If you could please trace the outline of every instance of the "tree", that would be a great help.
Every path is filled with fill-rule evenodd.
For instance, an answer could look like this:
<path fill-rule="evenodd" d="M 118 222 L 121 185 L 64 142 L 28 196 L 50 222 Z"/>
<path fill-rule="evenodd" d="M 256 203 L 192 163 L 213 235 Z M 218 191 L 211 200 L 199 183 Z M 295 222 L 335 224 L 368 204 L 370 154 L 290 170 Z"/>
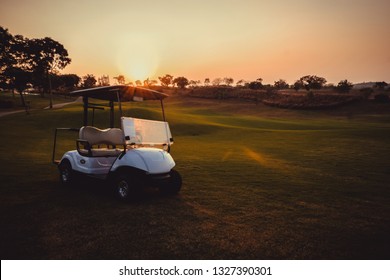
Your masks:
<path fill-rule="evenodd" d="M 304 88 L 303 82 L 301 80 L 297 80 L 293 85 L 292 88 L 296 91 L 297 91 L 302 88 Z"/>
<path fill-rule="evenodd" d="M 262 78 L 258 78 L 258 79 L 255 80 L 257 81 L 253 81 L 248 84 L 248 87 L 253 90 L 257 90 L 263 88 L 262 82 L 263 80 Z"/>
<path fill-rule="evenodd" d="M 110 84 L 109 77 L 108 75 L 104 75 L 98 78 L 98 82 L 99 86 L 109 86 Z"/>
<path fill-rule="evenodd" d="M 63 74 L 65 75 L 61 75 L 60 77 L 62 81 L 63 85 L 64 86 L 66 90 L 71 91 L 75 89 L 78 85 L 80 83 L 81 79 L 78 75 L 74 74 Z"/>
<path fill-rule="evenodd" d="M 301 77 L 299 81 L 301 82 L 304 88 L 308 91 L 312 90 L 313 89 L 321 89 L 326 83 L 327 82 L 325 78 L 316 76 L 314 75 L 308 75 Z"/>
<path fill-rule="evenodd" d="M 274 87 L 279 90 L 284 89 L 290 88 L 289 87 L 289 86 L 285 80 L 281 79 L 278 79 L 280 80 L 274 82 Z"/>
<path fill-rule="evenodd" d="M 142 86 L 142 82 L 140 80 L 136 80 L 135 82 L 136 86 Z"/>
<path fill-rule="evenodd" d="M 83 76 L 83 88 L 91 88 L 95 86 L 97 82 L 97 81 L 94 75 L 92 74 L 88 74 L 85 76 Z"/>
<path fill-rule="evenodd" d="M 204 83 L 205 86 L 209 86 L 210 84 L 210 79 L 209 78 L 205 78 Z"/>
<path fill-rule="evenodd" d="M 241 79 L 236 83 L 236 87 L 244 87 L 246 83 L 247 82 L 243 79 Z"/>
<path fill-rule="evenodd" d="M 184 77 L 178 77 L 173 80 L 173 84 L 176 84 L 179 88 L 184 89 L 189 83 L 188 79 Z"/>
<path fill-rule="evenodd" d="M 157 80 L 150 80 L 148 77 L 145 81 L 144 79 L 144 85 L 145 87 L 149 87 L 157 84 L 158 83 Z"/>
<path fill-rule="evenodd" d="M 0 56 L 1 84 L 6 88 L 18 91 L 20 95 L 22 105 L 27 109 L 23 93 L 31 84 L 32 78 L 31 72 L 30 57 L 28 54 L 28 47 L 27 45 L 28 39 L 20 35 L 12 36 L 8 31 L 8 30 L 1 27 L 0 30 L 0 35 L 3 41 L 0 44 L 1 52 Z"/>
<path fill-rule="evenodd" d="M 230 85 L 234 83 L 234 79 L 230 77 L 226 77 L 223 79 L 224 83 L 228 86 L 232 86 Z"/>
<path fill-rule="evenodd" d="M 46 37 L 42 39 L 33 39 L 28 41 L 29 54 L 31 58 L 31 63 L 33 67 L 33 71 L 36 75 L 38 83 L 45 85 L 44 79 L 46 78 L 48 81 L 48 85 L 50 97 L 50 108 L 52 108 L 52 99 L 51 84 L 50 73 L 54 73 L 59 70 L 63 69 L 72 61 L 68 56 L 68 52 L 63 45 L 49 37 Z"/>
<path fill-rule="evenodd" d="M 212 85 L 215 86 L 219 86 L 221 84 L 222 80 L 222 78 L 216 78 L 212 81 Z"/>
<path fill-rule="evenodd" d="M 9 88 L 9 75 L 7 75 L 7 71 L 11 66 L 15 64 L 15 61 L 13 56 L 12 55 L 12 46 L 14 37 L 8 32 L 8 29 L 6 29 L 0 26 L 0 87 L 3 88 Z"/>
<path fill-rule="evenodd" d="M 116 79 L 118 84 L 123 85 L 125 84 L 125 77 L 122 75 L 118 75 L 117 77 L 113 77 L 113 79 Z"/>
<path fill-rule="evenodd" d="M 166 74 L 165 76 L 159 77 L 158 78 L 160 81 L 161 85 L 165 87 L 169 87 L 172 84 L 173 80 L 174 77 L 172 75 Z"/>
<path fill-rule="evenodd" d="M 335 89 L 336 89 L 337 92 L 342 93 L 346 93 L 351 92 L 349 91 L 353 88 L 353 84 L 347 80 L 343 80 L 339 82 Z"/>
<path fill-rule="evenodd" d="M 382 90 L 387 86 L 389 85 L 385 82 L 383 81 L 381 82 L 376 82 L 374 86 L 374 88 L 376 88 L 380 90 Z"/>

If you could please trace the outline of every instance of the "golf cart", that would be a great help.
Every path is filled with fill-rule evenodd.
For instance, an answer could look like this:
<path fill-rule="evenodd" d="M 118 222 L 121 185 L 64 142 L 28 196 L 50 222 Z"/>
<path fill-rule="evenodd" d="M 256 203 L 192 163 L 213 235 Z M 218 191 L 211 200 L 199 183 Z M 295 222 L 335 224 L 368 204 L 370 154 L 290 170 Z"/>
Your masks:
<path fill-rule="evenodd" d="M 168 194 L 175 194 L 180 191 L 182 183 L 181 175 L 174 169 L 175 163 L 169 152 L 173 141 L 168 123 L 166 122 L 163 101 L 168 95 L 160 92 L 144 88 L 121 85 L 115 85 L 74 91 L 69 94 L 74 95 L 81 95 L 83 100 L 83 126 L 79 128 L 57 128 L 55 132 L 52 162 L 58 165 L 61 184 L 69 185 L 75 182 L 80 174 L 108 181 L 114 188 L 116 196 L 123 201 L 135 198 L 140 192 L 143 186 L 157 186 L 161 192 Z M 149 120 L 122 116 L 122 102 L 133 101 L 143 101 L 146 100 L 160 100 L 163 121 Z M 67 151 L 59 161 L 55 159 L 57 140 L 57 134 L 59 130 L 78 131 L 78 137 L 75 150 Z M 109 108 L 109 128 L 101 129 L 93 126 L 95 114 L 95 110 L 103 110 L 105 106 Z M 120 114 L 120 128 L 114 128 L 114 105 L 117 101 Z M 108 105 L 92 103 L 90 98 L 108 101 Z M 92 119 L 89 112 L 92 108 Z"/>

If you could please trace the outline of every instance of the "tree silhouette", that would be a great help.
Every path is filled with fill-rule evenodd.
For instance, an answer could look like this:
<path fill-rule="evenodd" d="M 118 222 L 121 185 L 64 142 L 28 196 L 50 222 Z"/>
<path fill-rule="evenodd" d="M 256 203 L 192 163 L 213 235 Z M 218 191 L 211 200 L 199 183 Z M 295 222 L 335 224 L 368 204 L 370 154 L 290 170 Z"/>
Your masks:
<path fill-rule="evenodd" d="M 236 83 L 236 87 L 241 87 L 245 86 L 246 82 L 244 79 L 241 79 Z"/>
<path fill-rule="evenodd" d="M 6 29 L 0 26 L 0 87 L 3 88 L 9 88 L 9 86 L 8 82 L 10 77 L 9 74 L 9 68 L 10 68 L 15 64 L 15 60 L 12 54 L 12 46 L 14 37 L 8 32 L 8 29 Z"/>
<path fill-rule="evenodd" d="M 104 75 L 98 78 L 98 82 L 99 86 L 109 86 L 110 84 L 109 77 L 108 75 Z"/>
<path fill-rule="evenodd" d="M 349 91 L 353 88 L 353 84 L 347 80 L 343 80 L 341 81 L 340 81 L 336 87 L 336 91 L 340 93 L 346 93 L 351 92 Z"/>
<path fill-rule="evenodd" d="M 158 77 L 158 78 L 160 81 L 161 85 L 165 87 L 169 87 L 172 84 L 173 80 L 173 76 L 168 74 L 164 75 L 166 76 Z"/>
<path fill-rule="evenodd" d="M 83 87 L 86 88 L 91 88 L 95 86 L 97 82 L 97 81 L 94 75 L 92 74 L 88 74 L 85 76 L 83 76 Z"/>
<path fill-rule="evenodd" d="M 50 97 L 50 108 L 52 108 L 52 94 L 50 74 L 65 68 L 72 60 L 68 57 L 68 52 L 63 45 L 49 37 L 46 37 L 42 39 L 33 39 L 28 41 L 28 46 L 31 58 L 31 63 L 33 67 L 33 72 L 36 73 L 37 82 L 44 86 L 45 84 L 44 79 L 48 79 L 48 85 Z"/>
<path fill-rule="evenodd" d="M 325 84 L 327 82 L 325 78 L 316 76 L 314 75 L 307 75 L 300 78 L 300 81 L 305 89 L 308 91 L 312 90 L 313 89 L 321 89 Z"/>
<path fill-rule="evenodd" d="M 222 78 L 216 78 L 212 81 L 212 85 L 215 86 L 219 86 L 222 82 Z"/>
<path fill-rule="evenodd" d="M 145 87 L 149 87 L 157 84 L 158 83 L 157 80 L 150 80 L 148 77 L 145 81 L 144 79 L 144 85 Z"/>
<path fill-rule="evenodd" d="M 285 80 L 281 79 L 278 79 L 280 80 L 274 82 L 274 87 L 279 90 L 282 89 L 287 89 L 289 86 Z"/>
<path fill-rule="evenodd" d="M 263 88 L 262 82 L 263 80 L 262 78 L 258 78 L 258 79 L 255 80 L 257 81 L 253 81 L 248 84 L 248 87 L 253 90 L 257 90 Z"/>
<path fill-rule="evenodd" d="M 374 86 L 376 88 L 382 90 L 387 86 L 389 85 L 385 82 L 383 81 L 381 82 L 376 82 Z"/>
<path fill-rule="evenodd" d="M 234 83 L 234 79 L 230 77 L 226 77 L 223 79 L 224 83 L 228 86 L 230 86 Z"/>
<path fill-rule="evenodd" d="M 74 74 L 63 74 L 65 75 L 61 75 L 60 77 L 65 88 L 69 91 L 71 91 L 75 89 L 80 82 L 81 78 L 78 75 Z"/>
<path fill-rule="evenodd" d="M 174 85 L 175 83 L 179 88 L 184 89 L 189 83 L 188 79 L 184 77 L 178 77 L 173 80 Z"/>
<path fill-rule="evenodd" d="M 125 77 L 122 75 L 118 75 L 117 77 L 113 77 L 113 79 L 116 79 L 118 84 L 123 85 L 125 84 Z"/>
<path fill-rule="evenodd" d="M 293 89 L 296 91 L 297 91 L 302 88 L 304 88 L 303 82 L 301 80 L 297 80 L 293 85 Z"/>

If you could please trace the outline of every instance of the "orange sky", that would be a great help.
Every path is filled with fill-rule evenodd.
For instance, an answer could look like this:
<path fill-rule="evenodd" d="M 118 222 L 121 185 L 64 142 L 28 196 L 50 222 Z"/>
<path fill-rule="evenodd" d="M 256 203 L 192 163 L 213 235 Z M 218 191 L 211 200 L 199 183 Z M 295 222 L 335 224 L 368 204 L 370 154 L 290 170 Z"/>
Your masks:
<path fill-rule="evenodd" d="M 50 37 L 62 43 L 69 52 L 72 62 L 63 72 L 77 74 L 81 76 L 88 74 L 116 76 L 122 74 L 129 80 L 155 78 L 168 73 L 177 76 L 182 76 L 203 82 L 205 78 L 232 77 L 237 81 L 241 79 L 254 80 L 260 77 L 268 84 L 280 79 L 286 79 L 290 84 L 304 75 L 312 74 L 325 77 L 329 82 L 336 83 L 345 78 L 353 82 L 390 80 L 390 0 L 297 0 L 293 1 L 281 0 L 268 1 L 258 0 L 137 0 L 94 0 L 63 0 L 1 0 L 0 25 L 8 29 L 12 35 L 20 34 L 30 38 Z"/>

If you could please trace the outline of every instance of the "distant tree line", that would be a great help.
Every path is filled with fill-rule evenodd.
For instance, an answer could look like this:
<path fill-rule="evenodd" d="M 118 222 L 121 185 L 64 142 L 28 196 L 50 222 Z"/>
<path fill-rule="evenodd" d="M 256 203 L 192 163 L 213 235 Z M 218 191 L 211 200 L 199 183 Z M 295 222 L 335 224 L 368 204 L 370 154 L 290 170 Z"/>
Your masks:
<path fill-rule="evenodd" d="M 314 75 L 307 75 L 302 77 L 290 86 L 285 80 L 281 79 L 275 81 L 273 85 L 269 84 L 264 86 L 262 78 L 258 78 L 254 81 L 246 81 L 242 79 L 238 81 L 235 86 L 238 88 L 246 88 L 256 90 L 271 88 L 278 90 L 289 89 L 293 89 L 297 91 L 301 89 L 309 91 L 321 89 L 326 86 L 327 81 L 325 78 Z M 189 80 L 183 76 L 175 78 L 171 74 L 167 74 L 158 78 L 162 87 L 176 87 L 184 89 L 185 87 L 194 88 L 201 86 L 202 84 L 200 80 Z M 230 77 L 226 77 L 224 78 L 216 78 L 211 81 L 209 77 L 204 79 L 203 86 L 207 87 L 211 86 L 216 87 L 232 87 L 234 83 L 234 79 Z M 347 80 L 341 80 L 337 86 L 329 85 L 328 86 L 341 93 L 349 92 L 353 88 L 353 84 Z M 382 83 L 379 84 L 383 87 Z"/>
<path fill-rule="evenodd" d="M 41 92 L 42 97 L 46 93 L 50 93 L 51 98 L 53 90 L 58 91 L 68 92 L 80 87 L 85 88 L 110 85 L 110 81 L 109 77 L 104 75 L 97 78 L 92 74 L 88 74 L 82 77 L 75 74 L 61 74 L 58 72 L 71 63 L 68 52 L 62 44 L 48 37 L 37 39 L 31 39 L 18 35 L 11 35 L 8 30 L 0 26 L 0 88 L 19 92 L 22 100 L 22 105 L 25 106 L 25 102 L 23 96 L 23 92 L 30 87 Z M 266 89 L 278 90 L 289 89 L 299 90 L 304 89 L 311 95 L 313 90 L 318 90 L 324 87 L 330 87 L 340 93 L 347 93 L 352 89 L 353 84 L 347 80 L 341 80 L 336 86 L 332 85 L 327 85 L 327 80 L 322 77 L 314 75 L 306 75 L 297 80 L 294 84 L 290 85 L 284 80 L 280 79 L 271 84 L 264 85 L 262 77 L 252 81 L 247 81 L 242 79 L 236 82 L 235 87 L 239 88 L 255 90 Z M 119 75 L 113 78 L 117 84 L 124 84 L 149 87 L 157 86 L 159 85 L 166 88 L 175 87 L 182 89 L 188 88 L 196 88 L 201 86 L 208 87 L 225 87 L 230 88 L 234 86 L 234 79 L 230 77 L 210 79 L 205 77 L 203 83 L 199 80 L 190 80 L 183 76 L 175 77 L 169 74 L 165 74 L 164 76 L 158 77 L 158 80 L 148 78 L 144 81 L 138 80 L 126 83 L 124 75 Z M 374 87 L 378 89 L 384 89 L 389 85 L 385 82 L 377 82 Z M 52 101 L 50 97 L 50 106 L 52 106 Z"/>

